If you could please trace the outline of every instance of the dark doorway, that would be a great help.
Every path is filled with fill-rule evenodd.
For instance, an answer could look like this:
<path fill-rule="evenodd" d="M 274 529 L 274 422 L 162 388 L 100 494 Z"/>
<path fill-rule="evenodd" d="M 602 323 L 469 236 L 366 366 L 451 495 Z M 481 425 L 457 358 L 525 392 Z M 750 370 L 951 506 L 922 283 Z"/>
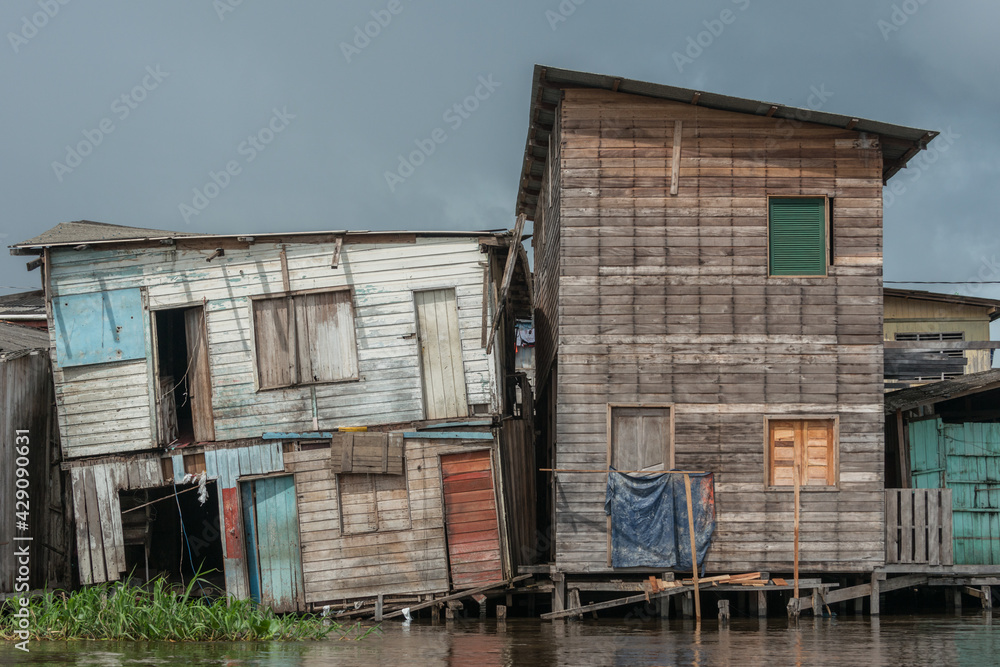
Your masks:
<path fill-rule="evenodd" d="M 174 443 L 208 442 L 215 439 L 212 410 L 211 387 L 204 310 L 201 306 L 187 308 L 154 311 L 157 346 L 157 402 L 158 436 L 160 444 L 167 445 Z"/>
<path fill-rule="evenodd" d="M 171 486 L 120 492 L 122 523 L 127 572 L 140 581 L 163 574 L 172 582 L 188 581 L 199 570 L 214 585 L 225 591 L 224 565 L 219 517 L 219 503 L 216 481 L 206 484 L 207 498 L 204 504 L 199 503 L 199 492 L 189 485 L 179 486 L 175 489 Z"/>

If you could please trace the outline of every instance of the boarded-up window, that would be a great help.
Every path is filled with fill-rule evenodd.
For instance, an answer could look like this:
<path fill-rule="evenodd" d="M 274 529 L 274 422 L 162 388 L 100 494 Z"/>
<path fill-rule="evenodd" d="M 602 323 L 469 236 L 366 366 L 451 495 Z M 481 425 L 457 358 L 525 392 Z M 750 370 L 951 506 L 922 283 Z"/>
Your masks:
<path fill-rule="evenodd" d="M 769 240 L 769 274 L 775 276 L 822 276 L 827 274 L 827 223 L 826 219 L 827 203 L 824 197 L 798 197 L 794 198 L 769 198 L 768 236 Z"/>
<path fill-rule="evenodd" d="M 292 386 L 302 384 L 358 379 L 358 370 L 353 308 L 349 289 L 330 292 L 312 293 L 253 300 L 253 313 L 259 384 L 262 389 Z"/>
<path fill-rule="evenodd" d="M 382 531 L 408 530 L 410 526 L 410 514 L 408 494 L 405 475 L 384 475 L 353 473 L 344 473 L 337 476 L 338 482 L 342 533 L 346 535 Z"/>
<path fill-rule="evenodd" d="M 768 420 L 768 486 L 790 487 L 794 485 L 795 466 L 798 468 L 800 486 L 837 486 L 837 466 L 836 419 L 803 419 L 798 420 Z"/>
<path fill-rule="evenodd" d="M 610 443 L 610 465 L 616 469 L 624 471 L 665 470 L 672 467 L 670 408 L 658 406 L 611 406 Z"/>

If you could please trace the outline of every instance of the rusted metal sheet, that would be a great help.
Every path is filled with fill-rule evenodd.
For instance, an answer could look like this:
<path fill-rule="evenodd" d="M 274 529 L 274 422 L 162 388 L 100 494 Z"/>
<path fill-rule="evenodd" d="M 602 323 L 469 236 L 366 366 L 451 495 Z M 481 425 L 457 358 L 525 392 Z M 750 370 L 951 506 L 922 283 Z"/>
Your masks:
<path fill-rule="evenodd" d="M 425 419 L 438 419 L 468 415 L 468 408 L 464 366 L 455 290 L 450 288 L 414 292 L 418 323 Z"/>
<path fill-rule="evenodd" d="M 232 487 L 222 489 L 222 500 L 225 531 L 226 553 L 228 558 L 237 559 L 242 558 L 242 549 L 238 527 L 240 522 L 239 515 L 238 488 Z"/>
<path fill-rule="evenodd" d="M 503 579 L 500 540 L 490 454 L 489 449 L 481 451 L 440 456 L 444 490 L 446 531 L 448 545 L 449 565 L 453 588 L 466 588 Z"/>

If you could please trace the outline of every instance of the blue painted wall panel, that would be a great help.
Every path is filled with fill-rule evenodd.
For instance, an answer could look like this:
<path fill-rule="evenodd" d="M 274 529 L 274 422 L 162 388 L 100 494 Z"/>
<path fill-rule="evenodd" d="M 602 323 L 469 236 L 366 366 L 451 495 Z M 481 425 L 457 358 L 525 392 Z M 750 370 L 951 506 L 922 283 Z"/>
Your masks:
<path fill-rule="evenodd" d="M 57 362 L 62 367 L 75 366 L 145 358 L 146 354 L 145 326 L 140 289 L 135 288 L 57 297 L 52 300 L 56 344 Z"/>

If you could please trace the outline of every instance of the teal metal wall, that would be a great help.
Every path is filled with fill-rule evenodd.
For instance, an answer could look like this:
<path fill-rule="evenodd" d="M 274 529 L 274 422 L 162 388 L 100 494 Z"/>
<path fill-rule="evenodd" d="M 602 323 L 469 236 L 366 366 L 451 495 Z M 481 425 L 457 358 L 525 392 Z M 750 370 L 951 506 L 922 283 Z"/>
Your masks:
<path fill-rule="evenodd" d="M 959 564 L 1000 564 L 1000 424 L 971 422 L 954 424 L 945 424 L 938 418 L 909 423 L 909 439 L 913 488 L 948 488 L 953 490 L 953 529 L 954 563 Z"/>

